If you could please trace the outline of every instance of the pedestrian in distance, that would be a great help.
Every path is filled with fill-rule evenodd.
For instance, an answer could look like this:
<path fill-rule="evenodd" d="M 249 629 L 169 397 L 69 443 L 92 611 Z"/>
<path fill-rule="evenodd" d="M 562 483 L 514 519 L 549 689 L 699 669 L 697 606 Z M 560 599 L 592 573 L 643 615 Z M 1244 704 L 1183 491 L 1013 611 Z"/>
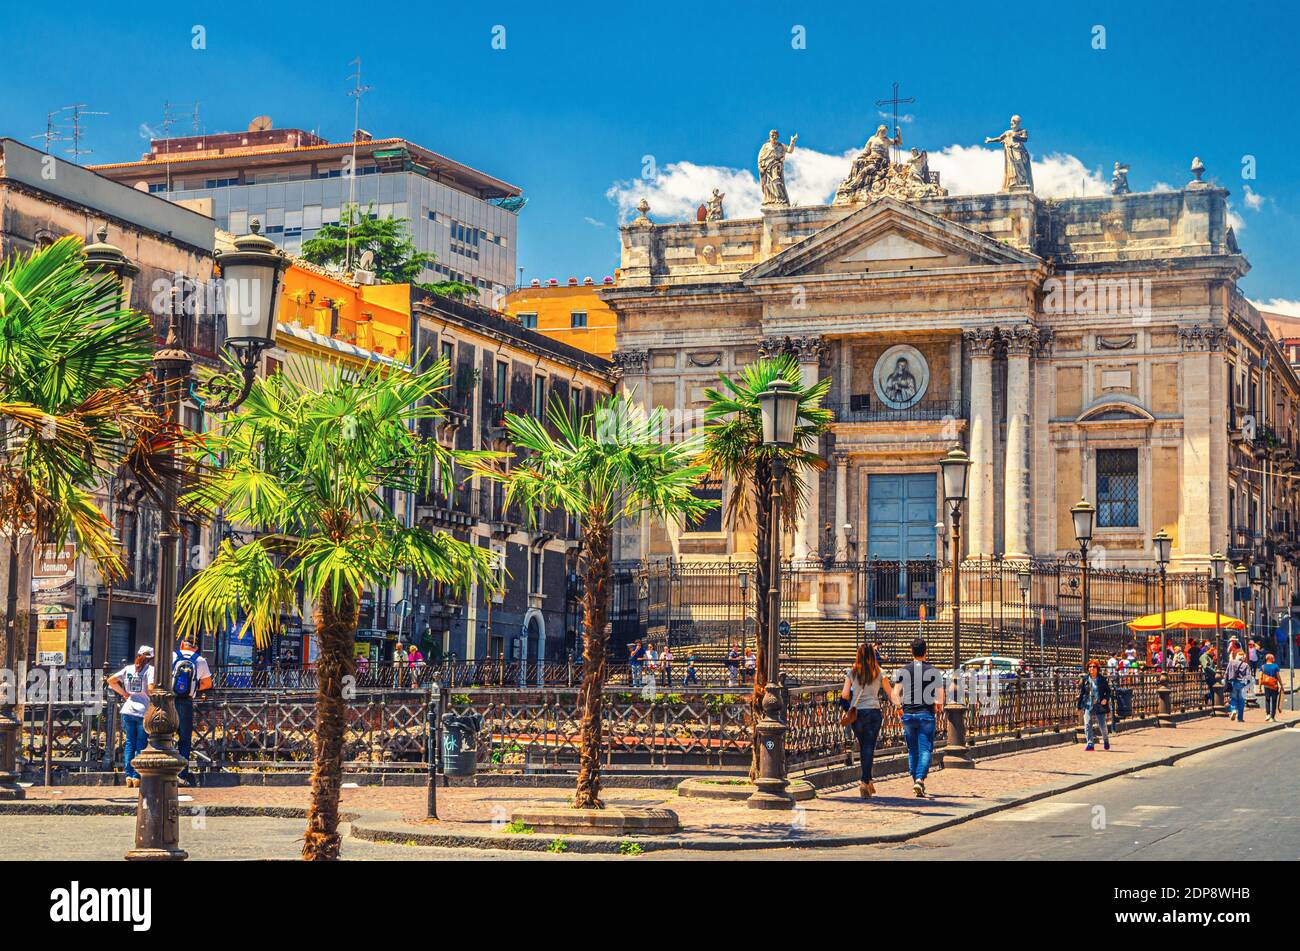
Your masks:
<path fill-rule="evenodd" d="M 1206 703 L 1212 705 L 1214 701 L 1214 688 L 1216 681 L 1216 669 L 1213 655 L 1211 649 L 1207 646 L 1200 651 L 1200 670 L 1206 689 Z"/>
<path fill-rule="evenodd" d="M 196 644 L 189 640 L 183 640 L 174 653 L 172 671 L 172 681 L 175 707 L 178 718 L 178 754 L 186 764 L 178 775 L 179 785 L 188 787 L 194 783 L 188 766 L 192 746 L 195 701 L 212 687 L 212 677 L 209 665 Z"/>
<path fill-rule="evenodd" d="M 1276 717 L 1279 706 L 1281 683 L 1280 678 L 1281 669 L 1273 653 L 1268 653 L 1260 669 L 1259 683 L 1264 692 L 1266 721 L 1276 722 Z"/>
<path fill-rule="evenodd" d="M 628 647 L 629 655 L 630 679 L 632 687 L 642 687 L 642 678 L 645 650 L 641 640 L 637 639 Z"/>
<path fill-rule="evenodd" d="M 756 656 L 752 647 L 746 647 L 744 655 L 744 663 L 745 679 L 748 684 L 753 685 L 756 673 Z"/>
<path fill-rule="evenodd" d="M 738 686 L 739 669 L 741 658 L 738 649 L 733 645 L 729 645 L 728 651 L 724 660 L 724 664 L 726 671 L 727 684 L 730 688 Z"/>
<path fill-rule="evenodd" d="M 666 643 L 659 660 L 666 688 L 672 688 L 672 683 L 674 656 L 670 644 Z"/>
<path fill-rule="evenodd" d="M 897 669 L 891 677 L 893 703 L 902 709 L 901 720 L 908 752 L 909 773 L 913 781 L 913 792 L 919 798 L 926 798 L 927 794 L 925 785 L 931 761 L 937 717 L 942 715 L 944 700 L 943 676 L 940 670 L 926 661 L 927 645 L 923 638 L 918 637 L 911 642 L 913 661 Z"/>
<path fill-rule="evenodd" d="M 1085 751 L 1095 750 L 1094 727 L 1095 722 L 1102 741 L 1104 750 L 1110 750 L 1108 719 L 1110 711 L 1111 690 L 1109 680 L 1101 674 L 1099 662 L 1095 659 L 1089 661 L 1086 671 L 1080 681 L 1077 705 L 1082 714 L 1085 733 Z"/>
<path fill-rule="evenodd" d="M 841 721 L 849 726 L 858 742 L 860 754 L 860 776 L 859 793 L 862 798 L 869 798 L 875 794 L 872 772 L 876 745 L 883 721 L 880 697 L 883 684 L 883 676 L 875 649 L 863 643 L 858 649 L 854 664 L 847 670 L 841 696 L 844 713 Z"/>
<path fill-rule="evenodd" d="M 141 645 L 133 662 L 109 677 L 107 682 L 110 688 L 122 698 L 120 714 L 125 742 L 124 767 L 127 787 L 140 787 L 140 776 L 132 764 L 136 755 L 144 749 L 147 743 L 147 736 L 144 726 L 144 718 L 149 706 L 148 689 L 155 682 L 154 649 L 148 645 Z"/>
<path fill-rule="evenodd" d="M 695 658 L 693 653 L 689 653 L 687 659 L 687 663 L 684 680 L 684 686 L 698 686 L 698 676 Z"/>
<path fill-rule="evenodd" d="M 653 642 L 648 642 L 645 649 L 642 667 L 642 687 L 647 698 L 652 699 L 657 695 L 658 656 Z"/>
<path fill-rule="evenodd" d="M 1238 648 L 1231 655 L 1225 670 L 1225 681 L 1230 691 L 1230 720 L 1244 721 L 1246 687 L 1250 679 L 1250 668 L 1245 652 Z"/>

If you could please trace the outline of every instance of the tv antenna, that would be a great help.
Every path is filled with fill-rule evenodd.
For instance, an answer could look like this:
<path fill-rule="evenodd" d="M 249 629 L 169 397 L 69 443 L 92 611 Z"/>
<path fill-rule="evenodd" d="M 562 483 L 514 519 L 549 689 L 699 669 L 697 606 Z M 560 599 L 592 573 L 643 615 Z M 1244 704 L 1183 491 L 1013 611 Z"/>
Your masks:
<path fill-rule="evenodd" d="M 83 137 L 82 120 L 84 116 L 108 116 L 108 112 L 88 110 L 83 102 L 63 107 L 63 111 L 70 111 L 72 128 L 71 147 L 64 150 L 67 154 L 71 155 L 74 162 L 79 164 L 80 155 L 91 154 L 94 150 L 81 148 L 81 142 Z"/>
<path fill-rule="evenodd" d="M 361 97 L 372 88 L 361 84 L 361 58 L 357 57 L 348 64 L 356 67 L 356 72 L 348 77 L 354 81 L 354 88 L 348 91 L 348 95 L 354 98 L 354 128 L 352 138 L 351 161 L 349 168 L 349 208 L 345 239 L 345 252 L 344 273 L 350 270 L 351 233 L 353 222 L 356 217 L 355 198 L 356 163 L 357 147 L 360 129 L 359 116 Z"/>
<path fill-rule="evenodd" d="M 200 107 L 200 101 L 195 101 L 193 111 L 191 115 L 192 121 L 192 128 L 193 134 L 197 136 L 201 134 Z"/>
<path fill-rule="evenodd" d="M 47 112 L 47 122 L 46 131 L 30 138 L 44 140 L 44 152 L 49 155 L 51 143 L 61 141 L 67 141 L 68 137 L 62 134 L 54 120 L 54 118 L 60 110 Z"/>

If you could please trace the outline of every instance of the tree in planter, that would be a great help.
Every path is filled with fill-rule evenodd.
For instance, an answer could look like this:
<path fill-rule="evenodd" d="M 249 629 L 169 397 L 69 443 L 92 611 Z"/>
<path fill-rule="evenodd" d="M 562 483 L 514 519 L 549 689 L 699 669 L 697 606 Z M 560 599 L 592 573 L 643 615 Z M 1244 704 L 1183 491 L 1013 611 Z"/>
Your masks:
<path fill-rule="evenodd" d="M 300 254 L 306 260 L 316 265 L 341 267 L 350 260 L 355 268 L 362 252 L 369 251 L 374 255 L 371 267 L 379 284 L 408 283 L 445 297 L 461 300 L 477 295 L 477 288 L 463 281 L 423 282 L 417 280 L 420 272 L 435 262 L 436 256 L 418 250 L 409 238 L 408 219 L 391 217 L 377 218 L 371 205 L 364 214 L 356 203 L 343 207 L 340 222 L 323 225 L 313 238 L 303 242 Z"/>
<path fill-rule="evenodd" d="M 552 401 L 547 424 L 531 416 L 507 414 L 504 421 L 514 446 L 525 455 L 508 472 L 496 466 L 478 464 L 478 473 L 506 485 L 506 505 L 519 503 L 531 520 L 544 511 L 560 509 L 580 519 L 582 542 L 580 569 L 583 575 L 583 667 L 579 701 L 581 708 L 579 770 L 574 801 L 575 808 L 603 808 L 600 796 L 601 711 L 605 678 L 613 530 L 619 518 L 638 523 L 643 514 L 662 519 L 681 518 L 694 522 L 717 503 L 696 497 L 693 491 L 708 470 L 696 461 L 702 444 L 698 437 L 674 443 L 669 439 L 662 409 L 648 415 L 625 397 L 618 395 L 598 400 L 591 414 L 570 413 L 560 400 Z"/>
<path fill-rule="evenodd" d="M 186 494 L 185 501 L 208 516 L 223 511 L 225 518 L 265 533 L 237 548 L 224 542 L 213 562 L 193 577 L 178 599 L 177 618 L 180 635 L 224 629 L 241 612 L 258 645 L 266 645 L 284 613 L 294 613 L 296 584 L 314 607 L 319 645 L 317 706 L 311 798 L 302 856 L 310 861 L 339 858 L 338 811 L 346 714 L 344 680 L 355 673 L 354 644 L 362 589 L 393 583 L 399 570 L 419 580 L 444 583 L 462 595 L 477 583 L 495 587 L 494 560 L 491 551 L 421 527 L 405 527 L 386 499 L 394 492 L 420 492 L 437 483 L 450 494 L 453 462 L 469 459 L 417 434 L 419 420 L 437 418 L 448 370 L 445 360 L 422 374 L 375 367 L 355 379 L 338 368 L 322 371 L 318 379 L 299 381 L 288 372 L 257 380 L 240 412 L 226 417 L 206 448 L 223 459 L 209 482 Z"/>
<path fill-rule="evenodd" d="M 799 512 L 806 506 L 810 488 L 804 473 L 824 470 L 826 461 L 818 454 L 818 441 L 827 430 L 833 414 L 819 405 L 832 384 L 829 376 L 808 387 L 801 385 L 799 363 L 792 354 L 784 354 L 752 363 L 734 380 L 720 374 L 721 389 L 707 389 L 704 461 L 715 474 L 725 476 L 732 485 L 724 515 L 730 528 L 754 527 L 756 540 L 755 585 L 756 608 L 755 671 L 752 699 L 754 725 L 760 717 L 767 678 L 768 597 L 770 586 L 770 563 L 767 556 L 771 514 L 772 460 L 779 454 L 786 463 L 786 475 L 780 488 L 781 510 L 788 526 L 794 526 Z M 764 446 L 759 396 L 777 379 L 791 383 L 798 396 L 794 449 L 772 449 Z M 754 741 L 750 773 L 751 780 L 758 775 L 758 746 Z"/>

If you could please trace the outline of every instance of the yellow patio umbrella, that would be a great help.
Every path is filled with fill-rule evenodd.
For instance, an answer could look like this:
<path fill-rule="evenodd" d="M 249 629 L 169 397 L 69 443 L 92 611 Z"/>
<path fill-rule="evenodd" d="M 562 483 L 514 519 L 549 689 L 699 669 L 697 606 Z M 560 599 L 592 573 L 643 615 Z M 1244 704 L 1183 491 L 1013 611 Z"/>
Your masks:
<path fill-rule="evenodd" d="M 1243 630 L 1247 627 L 1243 620 L 1210 611 L 1195 609 L 1179 609 L 1165 613 L 1164 629 L 1211 629 L 1217 627 L 1228 630 Z M 1134 631 L 1158 631 L 1162 629 L 1162 617 L 1159 612 L 1141 617 L 1129 622 L 1127 626 Z"/>

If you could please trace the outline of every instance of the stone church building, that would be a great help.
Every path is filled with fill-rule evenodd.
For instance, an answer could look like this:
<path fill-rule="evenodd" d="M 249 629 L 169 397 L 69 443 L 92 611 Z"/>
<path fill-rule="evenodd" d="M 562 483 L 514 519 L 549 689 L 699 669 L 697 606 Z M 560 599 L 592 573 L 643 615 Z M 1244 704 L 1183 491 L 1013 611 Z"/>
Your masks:
<path fill-rule="evenodd" d="M 760 218 L 653 223 L 647 206 L 622 232 L 621 269 L 616 285 L 600 292 L 618 314 L 618 362 L 624 388 L 649 406 L 667 408 L 684 428 L 701 423 L 705 389 L 764 354 L 787 350 L 797 355 L 804 383 L 829 375 L 835 421 L 819 452 L 827 462 L 787 551 L 795 560 L 941 559 L 947 523 L 938 462 L 950 448 L 964 447 L 973 461 L 962 532 L 966 557 L 1055 558 L 1077 550 L 1069 510 L 1082 497 L 1096 505 L 1095 553 L 1112 567 L 1154 566 L 1153 535 L 1163 528 L 1174 538 L 1171 571 L 1207 571 L 1212 551 L 1267 560 L 1274 577 L 1294 579 L 1296 416 L 1300 385 L 1258 313 L 1236 287 L 1249 266 L 1228 223 L 1227 191 L 1202 180 L 1196 167 L 1182 190 L 1057 199 L 1039 197 L 1028 186 L 987 195 L 913 198 L 886 193 L 861 201 L 809 207 L 765 204 Z M 619 558 L 705 560 L 743 557 L 754 549 L 752 532 L 730 532 L 716 516 L 692 529 L 648 521 L 621 534 Z M 700 490 L 722 499 L 730 488 L 716 481 Z"/>

